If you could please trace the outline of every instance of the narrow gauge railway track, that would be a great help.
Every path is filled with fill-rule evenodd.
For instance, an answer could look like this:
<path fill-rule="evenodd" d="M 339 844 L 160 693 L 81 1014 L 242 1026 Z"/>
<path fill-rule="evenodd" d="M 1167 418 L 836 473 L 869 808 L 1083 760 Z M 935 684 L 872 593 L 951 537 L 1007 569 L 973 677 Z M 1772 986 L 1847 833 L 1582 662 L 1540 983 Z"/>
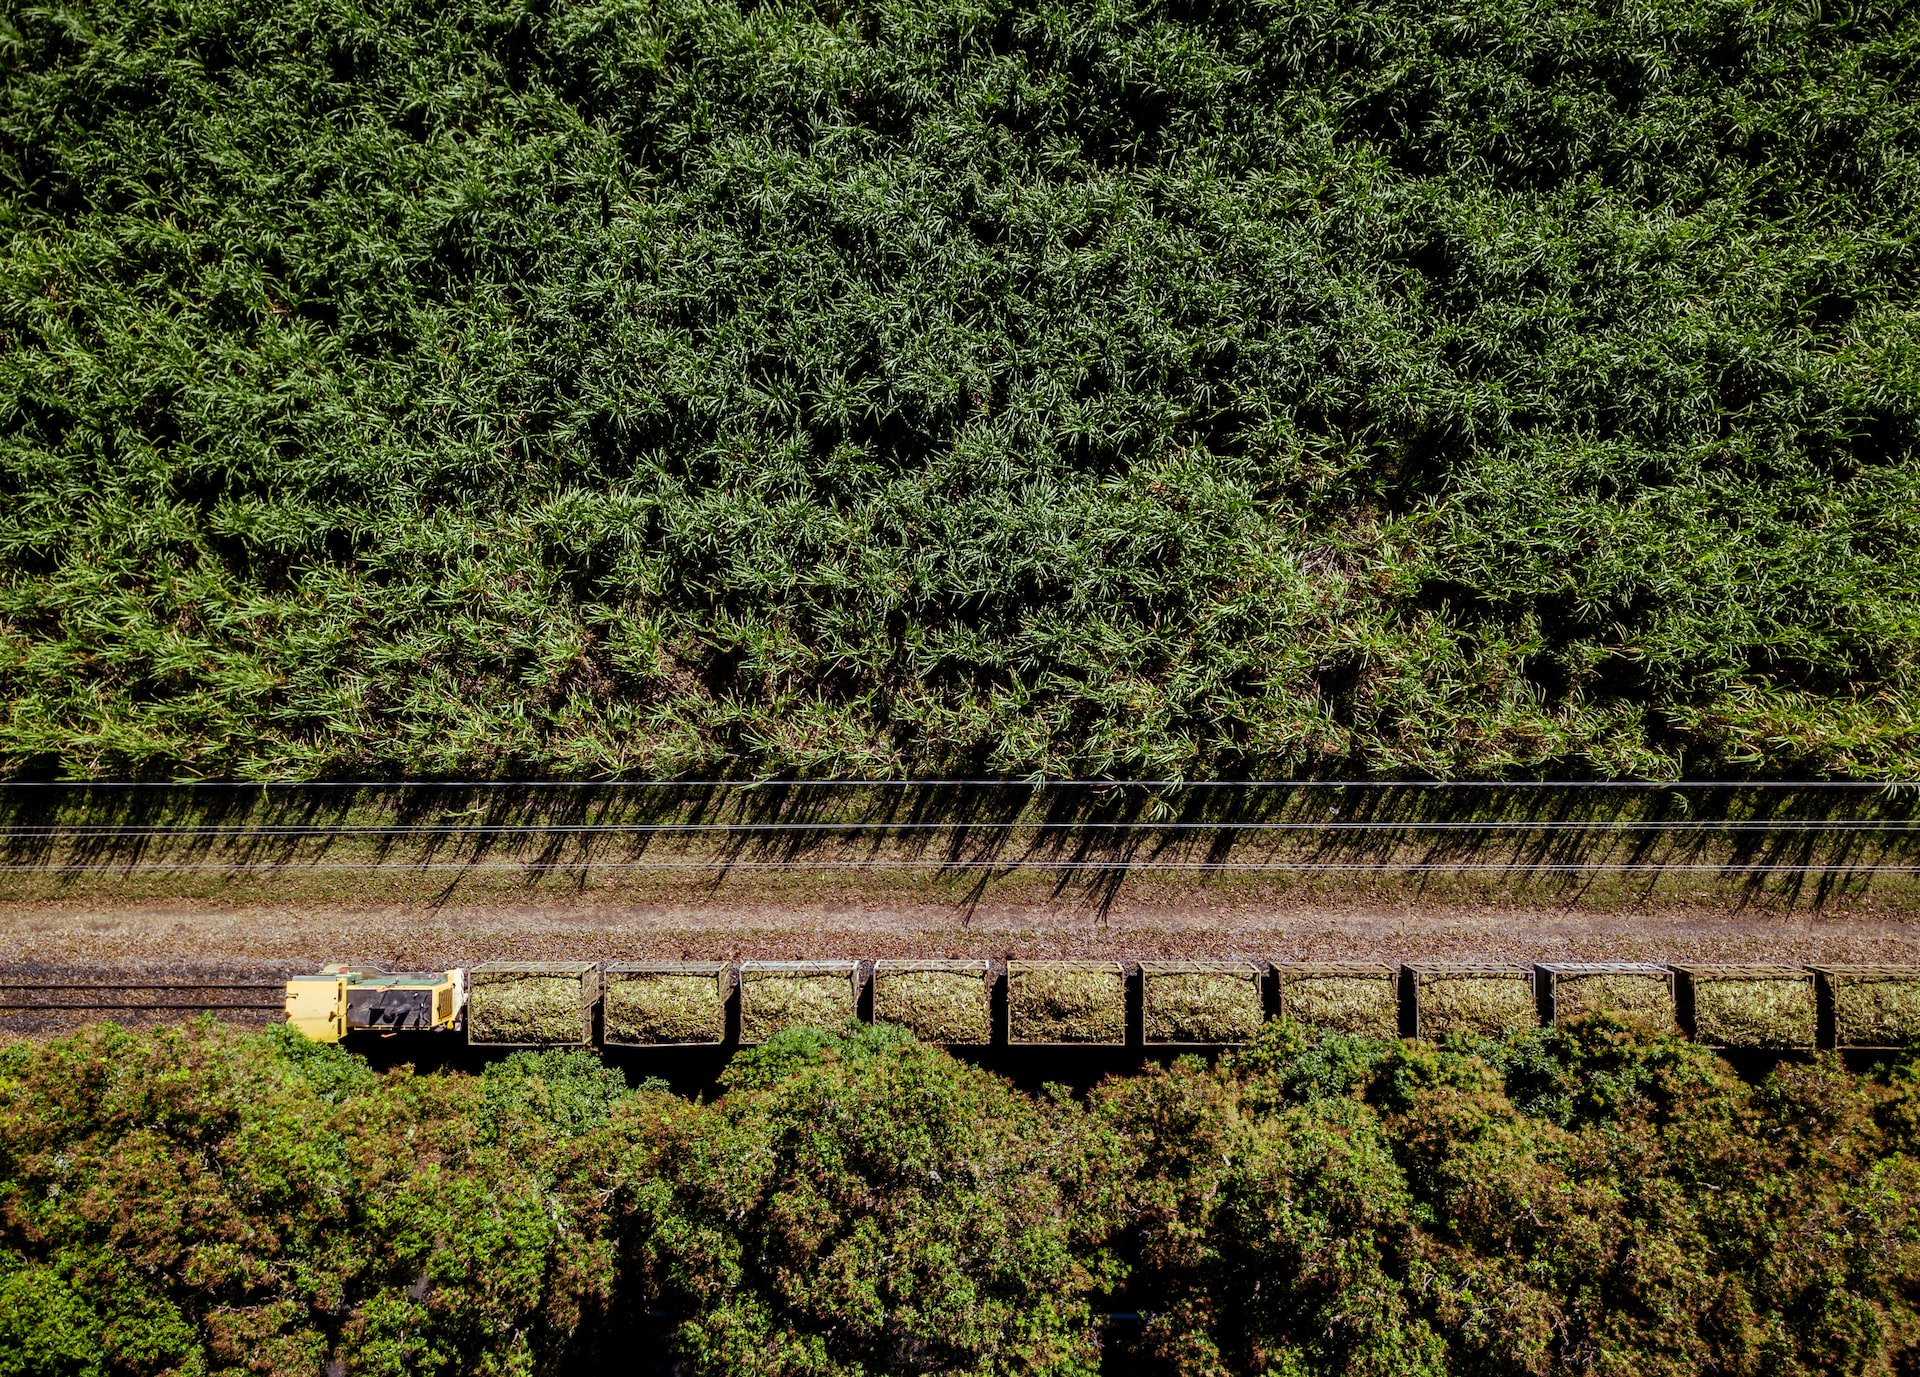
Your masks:
<path fill-rule="evenodd" d="M 87 824 L 0 827 L 0 840 L 55 839 L 301 839 L 502 836 L 743 835 L 980 832 L 1306 832 L 1310 833 L 1425 832 L 1516 833 L 1565 831 L 1711 833 L 1787 833 L 1810 832 L 1920 833 L 1920 821 L 1876 819 L 1783 819 L 1775 820 L 1569 820 L 1207 821 L 912 821 L 601 824 L 583 823 L 112 826 Z"/>
<path fill-rule="evenodd" d="M 284 996 L 283 981 L 214 982 L 166 980 L 81 983 L 74 981 L 23 981 L 0 978 L 0 1014 L 89 1011 L 282 1012 Z M 249 993 L 258 997 L 250 1001 L 241 997 Z"/>
<path fill-rule="evenodd" d="M 700 931 L 738 919 L 781 926 L 831 888 L 834 902 L 876 907 L 1018 904 L 1045 926 L 1092 905 L 1105 917 L 1127 902 L 1202 906 L 1217 903 L 1576 904 L 1585 912 L 1769 905 L 1903 915 L 1920 902 L 1920 787 L 1871 783 L 1377 782 L 900 782 L 695 781 L 670 783 L 494 781 L 493 782 L 0 784 L 0 895 L 17 903 L 251 903 L 337 913 L 343 903 L 523 904 L 540 895 L 598 895 L 601 904 L 679 904 Z M 20 909 L 23 924 L 58 923 Z"/>
<path fill-rule="evenodd" d="M 540 859 L 513 861 L 443 861 L 385 860 L 356 862 L 302 861 L 240 862 L 153 861 L 134 866 L 103 863 L 0 865 L 0 873 L 63 875 L 140 872 L 251 875 L 308 872 L 408 871 L 477 873 L 545 870 L 574 872 L 723 871 L 809 872 L 814 871 L 1006 872 L 1027 871 L 1183 873 L 1546 875 L 1856 876 L 1920 874 L 1920 863 L 1889 864 L 1824 861 L 1774 863 L 1570 862 L 1280 862 L 1005 859 L 988 860 L 900 859 L 755 861 L 734 859 L 611 861 L 592 858 Z"/>

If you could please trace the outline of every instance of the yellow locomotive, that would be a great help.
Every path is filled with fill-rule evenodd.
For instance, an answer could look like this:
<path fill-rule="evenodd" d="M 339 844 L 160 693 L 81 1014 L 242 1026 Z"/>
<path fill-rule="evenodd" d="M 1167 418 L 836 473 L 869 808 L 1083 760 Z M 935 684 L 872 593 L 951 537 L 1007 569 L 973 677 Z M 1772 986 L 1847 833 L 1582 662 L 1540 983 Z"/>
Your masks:
<path fill-rule="evenodd" d="M 348 1032 L 449 1031 L 457 1027 L 465 1010 L 467 991 L 466 971 L 460 969 L 421 973 L 397 973 L 340 965 L 325 966 L 320 974 L 294 976 L 286 981 L 284 1006 L 288 1023 L 309 1038 L 324 1042 L 339 1042 Z"/>

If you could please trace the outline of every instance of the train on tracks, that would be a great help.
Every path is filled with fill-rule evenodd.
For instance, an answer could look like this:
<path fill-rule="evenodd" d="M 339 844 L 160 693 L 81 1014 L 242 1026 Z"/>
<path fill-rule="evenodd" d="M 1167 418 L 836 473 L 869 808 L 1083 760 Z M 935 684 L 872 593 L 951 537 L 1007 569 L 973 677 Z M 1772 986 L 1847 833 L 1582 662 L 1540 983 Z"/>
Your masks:
<path fill-rule="evenodd" d="M 1271 1017 L 1374 1037 L 1508 1036 L 1584 1013 L 1606 1011 L 1729 1050 L 1904 1049 L 1920 1046 L 1920 967 L 1583 963 L 1522 965 L 1365 962 L 885 959 L 793 961 L 496 962 L 439 971 L 395 973 L 341 963 L 285 981 L 285 1021 L 307 1037 L 326 1043 L 377 1037 L 452 1037 L 480 1047 L 719 1047 L 757 1044 L 788 1028 L 873 1020 L 901 1024 L 925 1040 L 950 1046 L 1227 1047 L 1250 1042 Z"/>

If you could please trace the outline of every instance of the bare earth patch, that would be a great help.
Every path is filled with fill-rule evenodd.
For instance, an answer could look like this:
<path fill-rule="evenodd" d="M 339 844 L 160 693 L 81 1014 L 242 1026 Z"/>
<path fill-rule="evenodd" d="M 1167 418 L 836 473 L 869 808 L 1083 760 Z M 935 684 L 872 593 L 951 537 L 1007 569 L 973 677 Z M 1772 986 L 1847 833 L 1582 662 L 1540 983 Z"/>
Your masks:
<path fill-rule="evenodd" d="M 432 969 L 497 960 L 757 960 L 920 958 L 1195 959 L 1233 957 L 1290 962 L 1376 960 L 1399 962 L 1669 961 L 1687 963 L 1892 964 L 1920 962 L 1920 926 L 1897 907 L 1821 910 L 1705 903 L 1607 907 L 1514 903 L 1469 903 L 1367 894 L 1303 897 L 1239 886 L 1141 885 L 1099 902 L 1033 884 L 976 899 L 936 886 L 820 882 L 803 885 L 693 886 L 646 894 L 580 892 L 355 898 L 303 896 L 285 903 L 260 896 L 75 894 L 0 899 L 0 985 L 25 980 L 272 979 L 339 960 L 395 969 Z"/>

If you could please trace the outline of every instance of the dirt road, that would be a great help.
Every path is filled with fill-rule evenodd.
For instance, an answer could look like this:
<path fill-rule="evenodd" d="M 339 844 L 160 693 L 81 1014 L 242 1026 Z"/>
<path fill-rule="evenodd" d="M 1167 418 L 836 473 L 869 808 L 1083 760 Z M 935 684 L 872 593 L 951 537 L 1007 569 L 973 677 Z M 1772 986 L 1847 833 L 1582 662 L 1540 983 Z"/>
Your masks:
<path fill-rule="evenodd" d="M 341 959 L 393 969 L 438 968 L 499 959 L 765 958 L 934 956 L 1139 958 L 1238 955 L 1270 960 L 1510 961 L 1601 960 L 1788 962 L 1920 962 L 1920 922 L 1898 910 L 1666 904 L 1644 908 L 1364 900 L 1288 900 L 1236 891 L 1167 887 L 1100 905 L 1045 893 L 970 900 L 949 895 L 815 886 L 813 894 L 493 897 L 477 901 L 293 902 L 81 896 L 0 902 L 0 998 L 36 1004 L 59 995 L 17 993 L 21 984 L 257 982 L 266 989 L 209 996 L 211 1003 L 267 1005 L 224 1015 L 242 1022 L 272 1021 L 273 985 L 287 974 Z M 81 1011 L 0 1014 L 0 1030 L 48 1034 L 95 1016 Z M 165 1008 L 113 1011 L 122 1023 L 149 1024 L 188 1016 Z M 171 1004 L 196 996 L 152 990 L 127 995 L 133 1002 Z"/>
<path fill-rule="evenodd" d="M 495 959 L 778 958 L 813 956 L 1252 956 L 1277 960 L 1373 958 L 1452 960 L 1920 960 L 1920 917 L 1896 910 L 1669 904 L 1635 908 L 1378 900 L 1295 900 L 1171 887 L 1098 906 L 1040 895 L 968 901 L 938 894 L 876 893 L 821 887 L 812 894 L 604 898 L 588 895 L 425 902 L 324 903 L 80 896 L 0 902 L 0 972 L 57 965 L 147 972 L 247 965 L 307 967 L 342 958 L 393 967 L 430 967 Z"/>

